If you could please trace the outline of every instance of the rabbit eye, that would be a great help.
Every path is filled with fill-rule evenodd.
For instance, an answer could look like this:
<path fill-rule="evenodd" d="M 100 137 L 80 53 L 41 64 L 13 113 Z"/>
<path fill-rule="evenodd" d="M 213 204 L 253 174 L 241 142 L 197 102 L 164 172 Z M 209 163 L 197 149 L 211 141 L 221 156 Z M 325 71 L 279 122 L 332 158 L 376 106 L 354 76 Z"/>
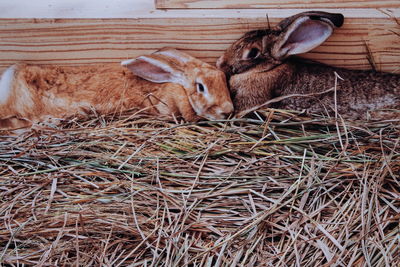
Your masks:
<path fill-rule="evenodd" d="M 253 59 L 257 58 L 260 54 L 260 50 L 257 48 L 253 48 L 255 47 L 251 48 L 245 56 L 244 59 L 250 60 Z"/>
<path fill-rule="evenodd" d="M 201 83 L 196 83 L 197 91 L 200 93 L 204 93 L 206 90 L 205 86 Z"/>

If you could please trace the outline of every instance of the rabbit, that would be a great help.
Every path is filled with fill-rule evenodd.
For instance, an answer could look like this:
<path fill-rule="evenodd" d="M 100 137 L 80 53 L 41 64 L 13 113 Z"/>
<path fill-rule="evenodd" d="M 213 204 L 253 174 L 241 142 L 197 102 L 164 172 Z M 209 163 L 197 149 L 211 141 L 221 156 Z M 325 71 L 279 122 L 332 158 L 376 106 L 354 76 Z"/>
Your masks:
<path fill-rule="evenodd" d="M 283 20 L 274 29 L 257 30 L 249 32 L 232 44 L 217 61 L 216 66 L 225 72 L 228 79 L 236 114 L 244 114 L 260 106 L 267 105 L 274 108 L 304 111 L 311 113 L 321 113 L 326 115 L 356 120 L 360 119 L 375 120 L 400 118 L 400 75 L 366 70 L 351 70 L 334 67 L 294 56 L 311 50 L 323 43 L 333 32 L 335 28 L 341 27 L 344 21 L 344 15 L 317 11 L 311 11 L 298 14 Z"/>
<path fill-rule="evenodd" d="M 134 108 L 144 109 L 153 114 L 162 114 L 180 117 L 189 122 L 197 121 L 202 118 L 211 119 L 225 119 L 233 112 L 233 107 L 224 73 L 215 67 L 178 50 L 170 48 L 164 48 L 150 55 L 142 56 L 135 59 L 123 61 L 120 66 L 44 66 L 17 64 L 10 67 L 4 72 L 0 81 L 0 129 L 7 129 L 28 127 L 35 123 L 54 118 L 64 118 L 79 114 L 86 114 L 94 110 L 100 114 L 116 112 Z"/>

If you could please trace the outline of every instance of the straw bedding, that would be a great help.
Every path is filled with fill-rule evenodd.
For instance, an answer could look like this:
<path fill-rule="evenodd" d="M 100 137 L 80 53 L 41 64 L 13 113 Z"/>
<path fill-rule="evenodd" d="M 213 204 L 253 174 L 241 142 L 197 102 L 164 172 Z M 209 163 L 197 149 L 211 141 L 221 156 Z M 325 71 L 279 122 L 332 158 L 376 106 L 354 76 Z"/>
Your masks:
<path fill-rule="evenodd" d="M 0 148 L 0 262 L 12 266 L 30 265 L 49 266 L 332 266 L 400 266 L 400 121 L 370 122 L 351 122 L 278 110 L 264 109 L 247 118 L 220 121 L 185 124 L 133 113 L 64 121 L 58 126 L 44 125 L 18 136 L 1 133 Z"/>

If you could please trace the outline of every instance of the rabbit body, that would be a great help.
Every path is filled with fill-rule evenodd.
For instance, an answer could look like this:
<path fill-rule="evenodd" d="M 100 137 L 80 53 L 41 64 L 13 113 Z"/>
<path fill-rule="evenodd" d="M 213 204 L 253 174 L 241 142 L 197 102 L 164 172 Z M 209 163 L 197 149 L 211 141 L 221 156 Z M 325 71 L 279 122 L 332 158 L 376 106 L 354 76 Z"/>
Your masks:
<path fill-rule="evenodd" d="M 337 111 L 343 118 L 360 119 L 387 119 L 400 117 L 400 113 L 390 111 L 400 108 L 400 75 L 375 71 L 353 70 L 332 67 L 327 65 L 298 58 L 293 58 L 266 73 L 262 71 L 263 65 L 261 64 L 249 71 L 232 76 L 230 80 L 233 101 L 237 111 L 245 110 L 255 106 L 261 105 L 271 99 L 294 94 L 303 96 L 289 97 L 271 105 L 274 108 L 294 110 L 305 110 L 310 113 L 333 114 Z"/>
<path fill-rule="evenodd" d="M 16 67 L 15 78 L 17 82 L 10 98 L 14 100 L 6 106 L 0 106 L 0 114 L 10 113 L 17 117 L 39 121 L 44 116 L 66 117 L 79 113 L 84 114 L 95 110 L 101 114 L 122 111 L 131 108 L 149 108 L 150 113 L 170 114 L 169 109 L 163 108 L 164 104 L 174 109 L 170 111 L 177 116 L 184 114 L 189 120 L 194 119 L 196 115 L 187 100 L 182 86 L 171 83 L 154 84 L 135 75 L 125 68 L 118 66 L 64 67 L 23 65 Z M 177 105 L 182 103 L 186 103 L 181 112 Z M 165 88 L 172 93 L 165 94 Z"/>
<path fill-rule="evenodd" d="M 96 112 L 101 114 L 116 113 L 130 109 L 143 109 L 149 113 L 181 117 L 188 121 L 197 121 L 203 117 L 210 118 L 226 118 L 233 110 L 224 74 L 214 67 L 188 56 L 178 59 L 184 63 L 186 69 L 189 65 L 188 72 L 170 70 L 178 65 L 177 58 L 183 56 L 179 53 L 169 51 L 127 62 L 124 66 L 114 65 L 65 67 L 59 66 L 15 65 L 6 70 L 0 83 L 0 128 L 7 129 L 26 127 L 34 123 L 53 118 L 65 118 L 78 114 L 86 114 Z M 206 96 L 203 92 L 196 92 L 196 80 L 200 79 L 209 92 Z M 169 77 L 171 72 L 176 78 Z M 167 59 L 174 62 L 167 63 Z"/>
<path fill-rule="evenodd" d="M 298 14 L 283 20 L 274 29 L 257 30 L 249 32 L 231 45 L 217 61 L 217 67 L 225 72 L 229 80 L 230 88 L 236 113 L 244 113 L 274 99 L 278 100 L 270 106 L 283 109 L 304 110 L 310 113 L 338 114 L 344 118 L 355 119 L 381 119 L 400 118 L 400 75 L 370 71 L 342 69 L 295 57 L 295 55 L 307 52 L 320 45 L 332 34 L 334 29 L 341 26 L 344 20 L 343 15 L 317 11 L 310 11 Z"/>

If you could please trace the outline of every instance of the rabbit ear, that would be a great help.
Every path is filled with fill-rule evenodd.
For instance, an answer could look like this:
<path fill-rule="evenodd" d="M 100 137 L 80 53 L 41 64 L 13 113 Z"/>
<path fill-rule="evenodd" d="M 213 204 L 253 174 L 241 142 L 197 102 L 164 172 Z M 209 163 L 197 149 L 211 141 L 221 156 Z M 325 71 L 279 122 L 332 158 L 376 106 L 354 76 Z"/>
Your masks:
<path fill-rule="evenodd" d="M 126 66 L 130 70 L 136 75 L 144 79 L 152 82 L 159 83 L 171 82 L 180 84 L 184 86 L 183 73 L 181 69 L 177 66 L 164 58 L 159 57 L 155 54 L 147 56 L 141 56 L 135 59 L 123 61 L 120 65 Z"/>
<path fill-rule="evenodd" d="M 283 20 L 278 24 L 277 28 L 282 31 L 283 31 L 290 26 L 293 22 L 299 18 L 304 17 L 308 17 L 314 20 L 326 21 L 336 27 L 340 27 L 342 26 L 344 21 L 344 17 L 342 14 L 338 13 L 332 13 L 320 11 L 308 11 L 306 12 L 299 13 L 295 15 L 294 15 Z"/>
<path fill-rule="evenodd" d="M 189 61 L 193 61 L 195 58 L 183 52 L 176 50 L 178 49 L 170 48 L 166 47 L 166 48 L 161 49 L 154 53 L 154 54 L 159 55 L 166 56 L 164 57 L 180 62 L 177 64 L 185 64 L 189 62 Z"/>
<path fill-rule="evenodd" d="M 286 26 L 278 38 L 277 42 L 272 47 L 271 55 L 277 60 L 281 60 L 291 55 L 299 54 L 307 52 L 317 47 L 330 37 L 333 32 L 333 30 L 336 25 L 341 26 L 339 19 L 337 21 L 333 22 L 329 19 L 322 18 L 315 15 L 311 16 L 299 16 L 288 25 L 288 19 L 283 21 L 278 27 Z"/>

